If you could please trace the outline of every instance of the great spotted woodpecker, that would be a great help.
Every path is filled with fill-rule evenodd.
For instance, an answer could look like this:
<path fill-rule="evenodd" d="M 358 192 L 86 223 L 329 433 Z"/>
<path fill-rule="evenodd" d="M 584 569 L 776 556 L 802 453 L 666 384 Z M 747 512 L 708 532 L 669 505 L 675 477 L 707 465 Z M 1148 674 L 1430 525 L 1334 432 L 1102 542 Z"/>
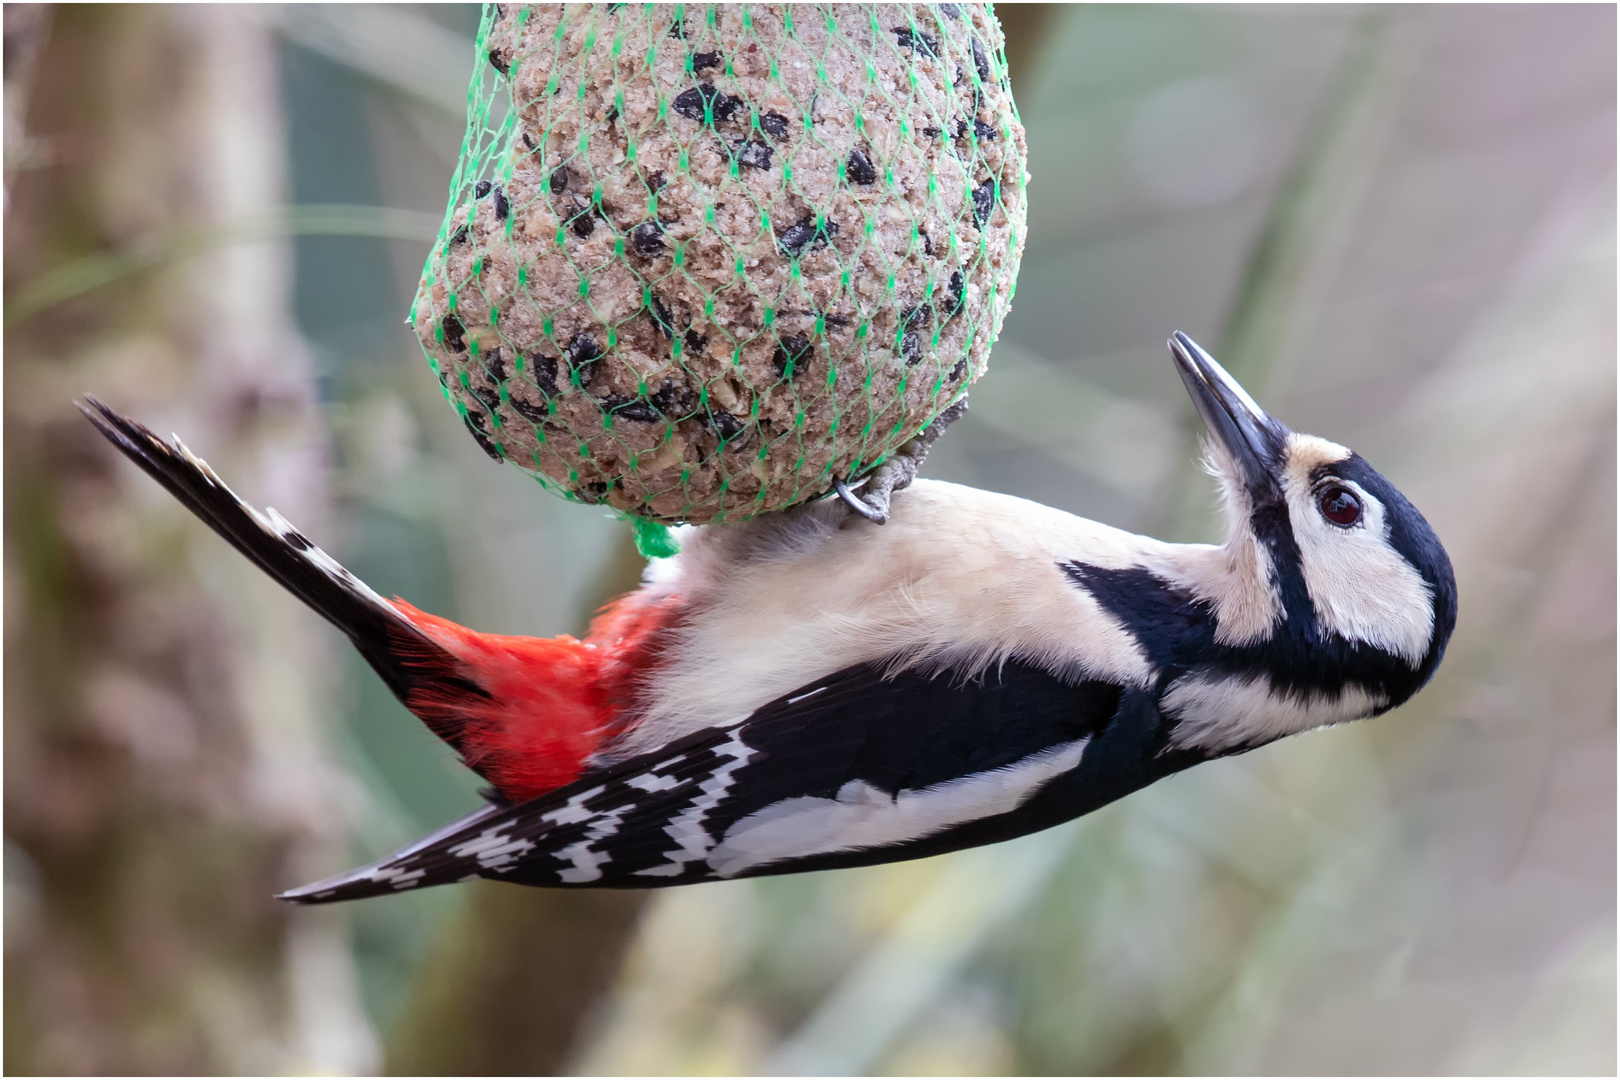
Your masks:
<path fill-rule="evenodd" d="M 375 864 L 282 894 L 300 903 L 332 902 L 481 877 L 539 886 L 647 887 L 889 862 L 999 841 L 1068 821 L 1198 762 L 1251 750 L 1288 734 L 1381 713 L 1404 702 L 1434 674 L 1456 620 L 1456 592 L 1448 557 L 1422 515 L 1353 451 L 1274 421 L 1197 344 L 1179 333 L 1169 342 L 1181 376 L 1210 433 L 1208 463 L 1223 493 L 1230 536 L 1222 546 L 1162 543 L 1012 497 L 921 479 L 894 495 L 889 523 L 878 526 L 833 497 L 741 524 L 683 529 L 680 554 L 649 566 L 643 587 L 606 608 L 583 641 L 483 635 L 372 592 L 272 510 L 262 514 L 239 501 L 202 460 L 93 400 L 81 408 L 109 439 L 233 545 L 346 634 L 402 702 L 494 787 L 486 806 Z"/>

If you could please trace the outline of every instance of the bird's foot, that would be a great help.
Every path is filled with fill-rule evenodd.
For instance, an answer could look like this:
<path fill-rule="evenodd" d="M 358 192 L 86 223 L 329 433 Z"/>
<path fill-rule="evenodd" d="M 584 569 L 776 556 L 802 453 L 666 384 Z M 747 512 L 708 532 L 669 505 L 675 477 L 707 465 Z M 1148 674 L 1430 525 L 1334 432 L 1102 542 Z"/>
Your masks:
<path fill-rule="evenodd" d="M 900 447 L 898 451 L 855 485 L 864 489 L 858 496 L 851 486 L 839 480 L 834 480 L 834 490 L 850 510 L 875 524 L 882 525 L 888 520 L 890 501 L 893 492 L 906 488 L 915 478 L 932 445 L 947 428 L 968 410 L 967 400 L 965 396 L 941 414 L 928 426 Z"/>

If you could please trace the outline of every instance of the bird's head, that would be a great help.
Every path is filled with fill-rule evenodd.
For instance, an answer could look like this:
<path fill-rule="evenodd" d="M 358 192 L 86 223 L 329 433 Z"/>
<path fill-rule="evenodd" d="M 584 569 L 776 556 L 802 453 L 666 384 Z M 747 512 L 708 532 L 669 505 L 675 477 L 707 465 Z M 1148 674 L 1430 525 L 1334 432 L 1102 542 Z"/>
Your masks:
<path fill-rule="evenodd" d="M 1422 514 L 1387 480 L 1353 451 L 1324 439 L 1295 432 L 1267 414 L 1219 364 L 1185 334 L 1177 333 L 1169 343 L 1181 376 L 1208 430 L 1208 465 L 1222 485 L 1231 530 L 1224 550 L 1232 570 L 1229 586 L 1215 600 L 1221 643 L 1242 648 L 1270 649 L 1312 657 L 1306 668 L 1342 657 L 1338 670 L 1321 670 L 1319 682 L 1332 683 L 1361 668 L 1378 685 L 1381 711 L 1402 702 L 1426 682 L 1439 662 L 1456 620 L 1456 586 L 1448 555 Z"/>

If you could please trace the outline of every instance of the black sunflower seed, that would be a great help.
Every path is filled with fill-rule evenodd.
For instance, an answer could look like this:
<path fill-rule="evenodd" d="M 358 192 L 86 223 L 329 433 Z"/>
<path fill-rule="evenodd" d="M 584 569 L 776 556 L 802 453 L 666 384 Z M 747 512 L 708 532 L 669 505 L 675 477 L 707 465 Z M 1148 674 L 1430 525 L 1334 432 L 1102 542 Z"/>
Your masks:
<path fill-rule="evenodd" d="M 484 420 L 482 415 L 470 409 L 464 415 L 464 423 L 478 444 L 492 460 L 499 462 L 503 460 L 502 455 L 484 428 Z"/>
<path fill-rule="evenodd" d="M 676 111 L 686 118 L 702 123 L 710 112 L 716 122 L 723 122 L 730 119 L 745 104 L 741 98 L 723 94 L 710 83 L 704 83 L 683 92 L 675 98 L 673 104 Z"/>
<path fill-rule="evenodd" d="M 492 187 L 491 181 L 486 180 L 480 180 L 475 185 L 474 194 L 476 199 L 480 199 L 488 195 Z"/>
<path fill-rule="evenodd" d="M 729 440 L 743 431 L 745 426 L 742 421 L 730 413 L 723 410 L 711 409 L 708 417 L 709 425 L 723 440 Z"/>
<path fill-rule="evenodd" d="M 553 170 L 549 178 L 549 189 L 553 195 L 560 194 L 567 189 L 569 185 L 570 175 L 566 167 L 560 166 Z"/>
<path fill-rule="evenodd" d="M 938 58 L 937 42 L 933 37 L 920 31 L 915 31 L 905 28 L 895 28 L 891 31 L 896 35 L 897 43 L 900 48 L 907 48 L 934 57 Z"/>
<path fill-rule="evenodd" d="M 467 348 L 464 337 L 465 327 L 453 313 L 445 316 L 441 324 L 445 346 L 456 352 L 466 352 Z"/>
<path fill-rule="evenodd" d="M 569 225 L 572 231 L 581 239 L 588 238 L 595 229 L 595 221 L 589 206 L 581 207 L 576 203 L 576 215 L 570 219 Z"/>
<path fill-rule="evenodd" d="M 484 358 L 484 369 L 491 379 L 498 383 L 506 381 L 510 375 L 501 348 L 497 347 L 490 350 Z"/>
<path fill-rule="evenodd" d="M 960 381 L 967 372 L 968 368 L 968 360 L 964 357 L 955 365 L 949 375 L 949 381 L 954 382 Z"/>
<path fill-rule="evenodd" d="M 509 213 L 510 205 L 501 187 L 497 186 L 493 188 L 493 204 L 497 220 L 505 220 Z"/>
<path fill-rule="evenodd" d="M 499 392 L 493 388 L 479 386 L 475 384 L 469 389 L 473 396 L 479 401 L 492 413 L 498 411 L 501 402 Z"/>
<path fill-rule="evenodd" d="M 536 386 L 548 398 L 557 396 L 558 391 L 557 381 L 558 373 L 558 358 L 536 351 L 529 354 L 528 360 Z"/>
<path fill-rule="evenodd" d="M 656 295 L 652 295 L 650 304 L 651 316 L 660 333 L 668 340 L 673 340 L 674 325 L 673 317 L 667 308 Z"/>
<path fill-rule="evenodd" d="M 971 49 L 976 70 L 981 82 L 990 82 L 990 64 L 986 49 L 977 37 L 973 37 L 971 41 Z"/>
<path fill-rule="evenodd" d="M 874 183 L 877 177 L 876 170 L 869 158 L 859 149 L 852 149 L 846 161 L 846 176 L 856 184 L 865 185 L 870 185 Z"/>
<path fill-rule="evenodd" d="M 657 220 L 650 220 L 637 225 L 632 233 L 632 245 L 639 254 L 646 256 L 656 256 L 665 250 L 662 225 Z"/>
<path fill-rule="evenodd" d="M 687 352 L 693 354 L 701 354 L 706 347 L 707 341 L 706 336 L 700 335 L 693 329 L 689 328 L 684 337 L 684 342 Z"/>
<path fill-rule="evenodd" d="M 931 305 L 925 303 L 905 310 L 902 314 L 902 323 L 908 329 L 915 329 L 930 320 L 933 314 Z"/>
<path fill-rule="evenodd" d="M 601 399 L 599 404 L 604 414 L 611 414 L 616 419 L 623 419 L 645 423 L 656 423 L 663 419 L 662 414 L 648 401 L 619 394 L 610 394 Z"/>
<path fill-rule="evenodd" d="M 785 230 L 778 238 L 779 246 L 786 257 L 797 257 L 807 251 L 813 251 L 827 247 L 839 229 L 835 221 L 828 220 L 817 226 L 814 216 L 807 216 L 801 221 Z"/>
<path fill-rule="evenodd" d="M 509 75 L 509 63 L 502 58 L 498 50 L 491 49 L 488 54 L 489 63 L 503 76 Z"/>
<path fill-rule="evenodd" d="M 788 121 L 786 117 L 773 111 L 762 114 L 759 121 L 761 129 L 765 131 L 770 137 L 780 139 L 787 135 Z"/>
<path fill-rule="evenodd" d="M 717 51 L 693 53 L 692 62 L 693 71 L 701 71 L 713 67 L 719 67 L 723 64 L 721 54 Z"/>
<path fill-rule="evenodd" d="M 972 191 L 973 212 L 976 225 L 982 227 L 988 219 L 994 206 L 996 187 L 994 180 L 987 180 Z"/>
<path fill-rule="evenodd" d="M 998 129 L 975 118 L 974 123 L 974 131 L 978 140 L 983 141 L 993 140 L 998 138 L 1000 133 Z"/>
<path fill-rule="evenodd" d="M 810 355 L 810 342 L 804 335 L 790 335 L 780 338 L 773 357 L 773 365 L 779 378 L 784 378 L 790 381 L 801 373 Z"/>
<path fill-rule="evenodd" d="M 689 415 L 696 409 L 697 397 L 690 384 L 682 380 L 670 379 L 663 382 L 653 394 L 651 400 L 653 405 L 663 415 L 679 419 Z"/>
<path fill-rule="evenodd" d="M 579 374 L 579 385 L 583 386 L 588 384 L 594 374 L 602 353 L 594 337 L 587 333 L 581 333 L 572 340 L 569 347 L 569 358 L 571 367 Z"/>
<path fill-rule="evenodd" d="M 512 409 L 529 422 L 538 425 L 549 419 L 549 412 L 545 405 L 536 405 L 525 401 L 514 395 L 509 402 Z"/>
<path fill-rule="evenodd" d="M 740 166 L 748 167 L 760 170 L 767 170 L 771 168 L 773 148 L 764 142 L 756 141 L 745 141 L 739 146 L 737 154 L 737 160 Z"/>
<path fill-rule="evenodd" d="M 908 331 L 902 336 L 901 347 L 901 355 L 904 362 L 908 367 L 914 365 L 921 360 L 921 344 L 919 335 L 914 331 Z"/>
<path fill-rule="evenodd" d="M 952 302 L 947 318 L 953 317 L 962 310 L 965 302 L 965 277 L 959 268 L 953 272 L 949 280 L 948 289 Z"/>

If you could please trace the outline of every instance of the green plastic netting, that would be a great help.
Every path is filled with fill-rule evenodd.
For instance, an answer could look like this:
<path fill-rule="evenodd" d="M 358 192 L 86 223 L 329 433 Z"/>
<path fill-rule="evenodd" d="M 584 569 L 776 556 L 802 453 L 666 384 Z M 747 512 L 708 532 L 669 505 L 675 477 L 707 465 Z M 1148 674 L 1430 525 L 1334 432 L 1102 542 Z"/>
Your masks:
<path fill-rule="evenodd" d="M 982 5 L 491 5 L 483 13 L 467 130 L 442 229 L 426 264 L 410 319 L 449 399 L 488 454 L 517 464 L 562 495 L 658 523 L 736 520 L 804 501 L 871 470 L 959 398 L 981 373 L 1011 298 L 1025 233 L 1025 149 L 994 12 Z"/>

